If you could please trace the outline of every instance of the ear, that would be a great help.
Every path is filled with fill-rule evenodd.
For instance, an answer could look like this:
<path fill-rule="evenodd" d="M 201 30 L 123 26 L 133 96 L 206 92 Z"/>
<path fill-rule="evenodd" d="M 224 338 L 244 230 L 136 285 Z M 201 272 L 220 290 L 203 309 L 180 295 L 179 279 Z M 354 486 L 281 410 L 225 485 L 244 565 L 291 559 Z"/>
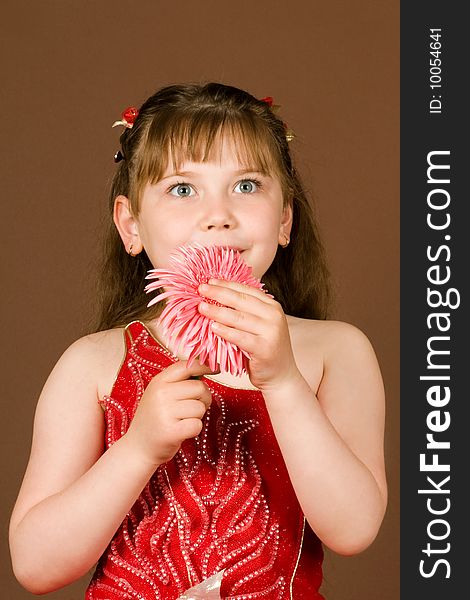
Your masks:
<path fill-rule="evenodd" d="M 130 204 L 128 198 L 122 195 L 116 197 L 114 202 L 113 219 L 124 245 L 126 252 L 131 253 L 134 255 L 138 254 L 144 249 L 140 238 L 137 221 L 130 209 Z"/>
<path fill-rule="evenodd" d="M 290 238 L 293 220 L 293 208 L 292 201 L 290 198 L 287 203 L 282 212 L 279 232 L 279 236 L 278 243 L 283 246 Z"/>

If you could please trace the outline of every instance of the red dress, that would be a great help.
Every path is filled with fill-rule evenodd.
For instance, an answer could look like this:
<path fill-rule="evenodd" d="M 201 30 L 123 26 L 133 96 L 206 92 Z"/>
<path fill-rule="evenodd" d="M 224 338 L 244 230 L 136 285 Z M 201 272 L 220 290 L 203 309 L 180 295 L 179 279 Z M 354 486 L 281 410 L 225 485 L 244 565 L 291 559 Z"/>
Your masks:
<path fill-rule="evenodd" d="M 320 541 L 307 524 L 293 489 L 260 391 L 234 388 L 203 378 L 212 393 L 212 403 L 205 415 L 203 429 L 197 438 L 186 440 L 174 458 L 158 468 L 123 521 L 100 560 L 86 592 L 86 600 L 175 600 L 187 590 L 224 569 L 219 596 L 225 600 L 271 599 L 276 600 L 322 600 L 318 590 L 321 584 L 323 551 Z M 177 360 L 155 340 L 141 322 L 135 320 L 126 327 L 126 355 L 110 395 L 101 400 L 106 420 L 106 448 L 110 446 L 126 432 L 145 388 L 153 376 Z"/>

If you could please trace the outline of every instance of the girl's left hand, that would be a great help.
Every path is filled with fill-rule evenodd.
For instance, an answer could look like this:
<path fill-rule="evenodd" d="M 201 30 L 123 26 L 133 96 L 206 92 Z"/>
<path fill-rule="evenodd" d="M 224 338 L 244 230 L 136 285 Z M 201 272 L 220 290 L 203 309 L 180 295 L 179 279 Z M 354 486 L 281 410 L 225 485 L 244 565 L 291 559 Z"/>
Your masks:
<path fill-rule="evenodd" d="M 203 302 L 199 306 L 199 312 L 214 321 L 212 325 L 214 333 L 228 341 L 233 343 L 250 354 L 249 369 L 248 375 L 252 384 L 262 391 L 277 389 L 282 385 L 302 377 L 294 359 L 286 317 L 280 304 L 261 290 L 238 283 L 211 279 L 208 284 L 202 284 L 199 288 L 200 294 L 223 305 L 219 306 Z"/>

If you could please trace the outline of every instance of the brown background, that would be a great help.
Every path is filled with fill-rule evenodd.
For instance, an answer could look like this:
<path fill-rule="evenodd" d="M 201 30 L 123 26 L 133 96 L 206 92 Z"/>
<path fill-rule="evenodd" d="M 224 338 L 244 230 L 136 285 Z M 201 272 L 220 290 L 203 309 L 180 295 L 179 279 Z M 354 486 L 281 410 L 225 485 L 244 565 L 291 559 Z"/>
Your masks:
<path fill-rule="evenodd" d="M 270 95 L 282 106 L 281 115 L 298 136 L 292 146 L 307 187 L 315 196 L 337 294 L 335 318 L 353 323 L 370 336 L 383 371 L 387 397 L 386 453 L 390 500 L 385 522 L 375 543 L 360 556 L 345 558 L 326 553 L 324 592 L 328 600 L 396 600 L 398 596 L 399 435 L 398 359 L 399 163 L 399 0 L 323 1 L 238 0 L 230 3 L 217 0 L 144 2 L 49 0 L 38 2 L 18 0 L 2 7 L 1 155 L 2 177 L 2 275 L 3 389 L 1 422 L 3 431 L 1 540 L 2 598 L 21 600 L 34 597 L 19 586 L 11 572 L 7 541 L 8 520 L 27 463 L 35 405 L 43 383 L 58 357 L 72 341 L 84 334 L 93 306 L 93 286 L 90 273 L 97 256 L 97 242 L 107 186 L 114 170 L 113 155 L 118 146 L 118 131 L 110 126 L 125 106 L 140 103 L 160 86 L 185 81 L 215 80 L 242 87 L 259 97 Z M 89 575 L 72 585 L 46 597 L 64 600 L 81 600 Z"/>

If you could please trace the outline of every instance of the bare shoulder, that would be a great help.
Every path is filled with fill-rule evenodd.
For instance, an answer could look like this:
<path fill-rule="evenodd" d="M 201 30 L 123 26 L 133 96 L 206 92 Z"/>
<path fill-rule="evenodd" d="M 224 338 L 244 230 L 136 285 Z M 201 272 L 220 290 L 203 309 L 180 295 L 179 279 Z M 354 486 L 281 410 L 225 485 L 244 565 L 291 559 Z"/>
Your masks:
<path fill-rule="evenodd" d="M 288 316 L 289 329 L 294 350 L 298 354 L 300 359 L 310 360 L 314 358 L 322 361 L 325 368 L 333 362 L 347 358 L 353 362 L 367 359 L 375 361 L 375 353 L 369 338 L 357 326 L 341 321 L 304 319 Z"/>
<path fill-rule="evenodd" d="M 110 393 L 114 382 L 124 358 L 125 353 L 124 328 L 116 328 L 87 335 L 79 339 L 70 346 L 65 354 L 69 352 L 72 354 L 75 360 L 82 361 L 86 364 L 89 375 L 93 378 L 96 383 L 97 394 L 100 398 L 104 395 Z"/>
<path fill-rule="evenodd" d="M 339 321 L 325 321 L 317 323 L 323 323 L 321 334 L 319 338 L 323 350 L 325 374 L 343 372 L 357 378 L 368 379 L 372 385 L 372 379 L 381 389 L 382 381 L 379 366 L 375 352 L 371 342 L 364 332 L 354 325 Z"/>
<path fill-rule="evenodd" d="M 368 338 L 360 329 L 353 325 L 342 321 L 305 319 L 288 316 L 289 329 L 295 358 L 300 370 L 309 383 L 312 389 L 317 393 L 326 375 L 336 368 L 341 368 L 341 363 L 346 363 L 352 368 L 353 364 L 362 365 L 376 363 L 375 353 Z"/>
<path fill-rule="evenodd" d="M 332 320 L 323 320 L 305 319 L 296 317 L 288 316 L 289 328 L 292 338 L 307 349 L 310 344 L 315 345 L 319 345 L 326 351 L 334 351 L 335 348 L 344 348 L 345 344 L 364 344 L 371 347 L 370 342 L 365 334 L 357 327 L 353 325 L 342 321 Z"/>
<path fill-rule="evenodd" d="M 86 335 L 76 340 L 65 350 L 52 371 L 46 384 L 58 377 L 66 377 L 76 382 L 86 378 L 89 384 L 95 386 L 97 395 L 101 397 L 104 393 L 109 393 L 123 359 L 125 348 L 123 328 L 117 328 Z"/>

